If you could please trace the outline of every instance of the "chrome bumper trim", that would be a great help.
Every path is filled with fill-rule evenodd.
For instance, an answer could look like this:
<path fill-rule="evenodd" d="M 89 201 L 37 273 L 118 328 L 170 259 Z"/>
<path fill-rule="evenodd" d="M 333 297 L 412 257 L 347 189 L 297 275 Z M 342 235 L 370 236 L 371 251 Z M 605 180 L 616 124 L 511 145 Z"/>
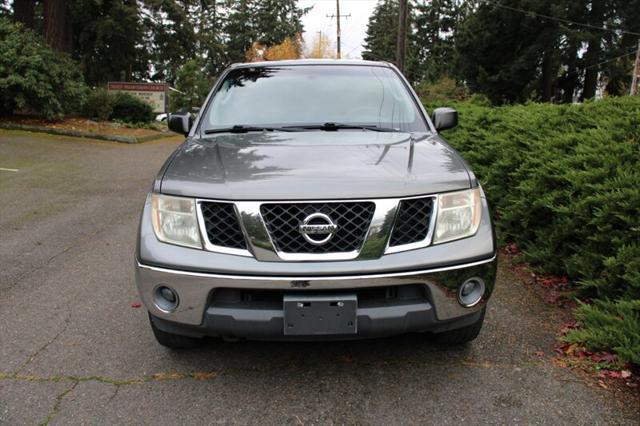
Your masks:
<path fill-rule="evenodd" d="M 218 288 L 265 289 L 295 292 L 326 290 L 342 291 L 361 288 L 415 284 L 427 286 L 430 296 L 430 301 L 434 307 L 437 319 L 443 321 L 467 315 L 483 308 L 492 291 L 495 280 L 496 255 L 488 259 L 462 264 L 416 271 L 396 272 L 360 275 L 298 276 L 246 276 L 184 271 L 145 265 L 136 260 L 135 269 L 136 283 L 143 302 L 153 315 L 169 321 L 194 326 L 201 325 L 211 292 Z M 456 296 L 459 286 L 466 280 L 473 277 L 479 277 L 487 283 L 487 288 L 481 303 L 471 307 L 464 307 L 459 304 Z M 176 310 L 169 312 L 159 309 L 154 300 L 154 295 L 158 286 L 167 286 L 173 288 L 178 294 L 180 303 Z"/>
<path fill-rule="evenodd" d="M 493 262 L 497 259 L 497 254 L 488 259 L 469 263 L 436 268 L 412 271 L 398 272 L 390 272 L 386 273 L 362 275 L 316 276 L 275 276 L 267 275 L 263 276 L 247 275 L 234 275 L 187 271 L 159 267 L 142 264 L 137 258 L 136 261 L 137 267 L 158 272 L 196 277 L 223 279 L 251 280 L 262 281 L 320 281 L 343 280 L 351 280 L 370 279 L 409 276 L 436 273 L 473 267 Z"/>

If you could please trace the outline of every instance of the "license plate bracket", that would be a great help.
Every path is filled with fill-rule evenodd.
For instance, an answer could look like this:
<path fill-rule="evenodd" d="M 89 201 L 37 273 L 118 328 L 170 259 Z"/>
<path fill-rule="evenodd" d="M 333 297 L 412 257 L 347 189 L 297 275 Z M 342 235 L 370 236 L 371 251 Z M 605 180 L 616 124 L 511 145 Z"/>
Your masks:
<path fill-rule="evenodd" d="M 292 294 L 283 296 L 284 326 L 284 335 L 305 335 L 309 336 L 320 335 L 345 335 L 357 333 L 357 294 L 323 295 Z"/>

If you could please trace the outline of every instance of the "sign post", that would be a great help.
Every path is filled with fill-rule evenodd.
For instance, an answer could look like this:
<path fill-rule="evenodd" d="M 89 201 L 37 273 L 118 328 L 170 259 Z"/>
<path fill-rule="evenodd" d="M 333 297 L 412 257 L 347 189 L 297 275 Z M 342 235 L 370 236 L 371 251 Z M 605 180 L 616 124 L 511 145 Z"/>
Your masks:
<path fill-rule="evenodd" d="M 144 83 L 122 82 L 108 82 L 107 88 L 109 92 L 125 92 L 130 94 L 153 107 L 153 113 L 163 113 L 167 112 L 167 83 Z"/>

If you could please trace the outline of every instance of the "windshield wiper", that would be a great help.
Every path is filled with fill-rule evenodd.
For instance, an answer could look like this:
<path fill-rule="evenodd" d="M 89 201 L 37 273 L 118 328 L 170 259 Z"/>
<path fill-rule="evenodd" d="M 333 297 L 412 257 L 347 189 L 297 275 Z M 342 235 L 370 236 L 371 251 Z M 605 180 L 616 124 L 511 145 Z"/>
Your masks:
<path fill-rule="evenodd" d="M 289 126 L 285 126 L 285 128 L 290 129 L 320 130 L 328 131 L 347 130 L 367 130 L 381 132 L 399 132 L 398 129 L 382 127 L 374 125 L 345 124 L 341 123 L 327 122 L 322 124 L 306 125 Z"/>
<path fill-rule="evenodd" d="M 205 134 L 226 133 L 243 133 L 265 131 L 280 131 L 291 132 L 296 130 L 285 127 L 259 126 L 234 125 L 230 127 L 210 129 L 204 131 Z"/>

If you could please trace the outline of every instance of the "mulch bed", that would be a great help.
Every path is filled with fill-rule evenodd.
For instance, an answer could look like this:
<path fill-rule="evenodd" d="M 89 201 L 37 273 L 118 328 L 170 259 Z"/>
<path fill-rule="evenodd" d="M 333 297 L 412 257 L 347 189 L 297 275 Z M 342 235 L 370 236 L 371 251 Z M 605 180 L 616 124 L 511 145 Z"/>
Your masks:
<path fill-rule="evenodd" d="M 165 137 L 171 134 L 166 130 L 162 131 L 150 128 L 135 128 L 127 127 L 123 124 L 111 122 L 99 122 L 80 117 L 68 117 L 62 120 L 56 121 L 49 121 L 41 118 L 28 116 L 16 116 L 0 120 L 0 128 L 34 131 L 39 131 L 49 133 L 80 137 L 90 137 L 107 140 L 111 140 L 119 142 L 132 143 L 142 142 Z M 164 127 L 160 123 L 158 127 Z"/>

